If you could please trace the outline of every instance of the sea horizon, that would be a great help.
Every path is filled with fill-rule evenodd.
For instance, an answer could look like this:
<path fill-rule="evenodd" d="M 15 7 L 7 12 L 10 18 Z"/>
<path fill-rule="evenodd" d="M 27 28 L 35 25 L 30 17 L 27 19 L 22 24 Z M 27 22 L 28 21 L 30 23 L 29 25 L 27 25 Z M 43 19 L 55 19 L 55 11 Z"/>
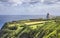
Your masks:
<path fill-rule="evenodd" d="M 46 18 L 46 15 L 0 15 L 0 30 L 4 24 L 4 23 L 9 22 L 15 21 L 22 20 L 34 19 L 45 18 Z"/>

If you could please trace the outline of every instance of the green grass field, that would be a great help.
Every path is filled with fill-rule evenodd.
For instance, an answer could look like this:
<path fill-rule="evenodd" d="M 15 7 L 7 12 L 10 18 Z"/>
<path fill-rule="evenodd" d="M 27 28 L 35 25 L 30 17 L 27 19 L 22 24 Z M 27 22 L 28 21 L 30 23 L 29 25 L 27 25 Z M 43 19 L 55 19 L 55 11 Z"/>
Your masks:
<path fill-rule="evenodd" d="M 33 21 L 27 20 L 29 21 L 18 21 L 5 23 L 0 32 L 0 38 L 60 38 L 60 20 L 46 20 L 42 21 L 44 20 L 40 21 Z"/>

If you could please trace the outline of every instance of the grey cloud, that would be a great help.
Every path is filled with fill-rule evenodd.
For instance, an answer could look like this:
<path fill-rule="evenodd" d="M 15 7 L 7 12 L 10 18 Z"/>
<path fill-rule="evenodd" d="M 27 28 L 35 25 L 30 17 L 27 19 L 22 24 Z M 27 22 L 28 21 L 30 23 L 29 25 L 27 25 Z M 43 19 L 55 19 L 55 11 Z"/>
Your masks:
<path fill-rule="evenodd" d="M 43 4 L 54 4 L 59 0 L 44 0 Z"/>
<path fill-rule="evenodd" d="M 8 0 L 0 0 L 2 2 L 8 2 Z"/>
<path fill-rule="evenodd" d="M 19 3 L 19 5 L 23 4 L 21 5 L 26 4 L 37 4 L 35 3 L 44 4 L 49 4 L 47 5 L 52 4 L 56 4 L 56 3 L 60 2 L 60 0 L 0 0 L 2 2 L 6 4 L 14 5 L 18 5 Z M 60 3 L 59 3 L 59 4 L 60 4 Z"/>

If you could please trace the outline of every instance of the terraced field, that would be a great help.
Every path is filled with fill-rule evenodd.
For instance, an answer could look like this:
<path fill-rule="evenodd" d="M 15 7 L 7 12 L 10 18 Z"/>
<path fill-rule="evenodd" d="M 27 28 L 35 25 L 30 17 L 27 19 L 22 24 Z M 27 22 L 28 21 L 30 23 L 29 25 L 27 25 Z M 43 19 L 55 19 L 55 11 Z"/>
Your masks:
<path fill-rule="evenodd" d="M 60 21 L 49 20 L 47 21 L 31 21 L 25 22 L 21 22 L 15 21 L 17 22 L 11 22 L 5 23 L 0 32 L 0 38 L 60 38 Z"/>

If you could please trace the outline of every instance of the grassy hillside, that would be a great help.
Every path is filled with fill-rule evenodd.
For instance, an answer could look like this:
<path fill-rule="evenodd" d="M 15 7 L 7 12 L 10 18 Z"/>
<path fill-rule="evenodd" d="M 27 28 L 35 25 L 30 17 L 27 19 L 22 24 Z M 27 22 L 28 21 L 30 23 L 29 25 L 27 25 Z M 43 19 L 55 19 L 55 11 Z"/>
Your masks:
<path fill-rule="evenodd" d="M 39 20 L 34 21 L 36 20 L 22 20 L 20 21 L 16 21 L 5 23 L 1 30 L 0 31 L 0 38 L 60 38 L 60 20 L 41 20 L 43 21 Z"/>

